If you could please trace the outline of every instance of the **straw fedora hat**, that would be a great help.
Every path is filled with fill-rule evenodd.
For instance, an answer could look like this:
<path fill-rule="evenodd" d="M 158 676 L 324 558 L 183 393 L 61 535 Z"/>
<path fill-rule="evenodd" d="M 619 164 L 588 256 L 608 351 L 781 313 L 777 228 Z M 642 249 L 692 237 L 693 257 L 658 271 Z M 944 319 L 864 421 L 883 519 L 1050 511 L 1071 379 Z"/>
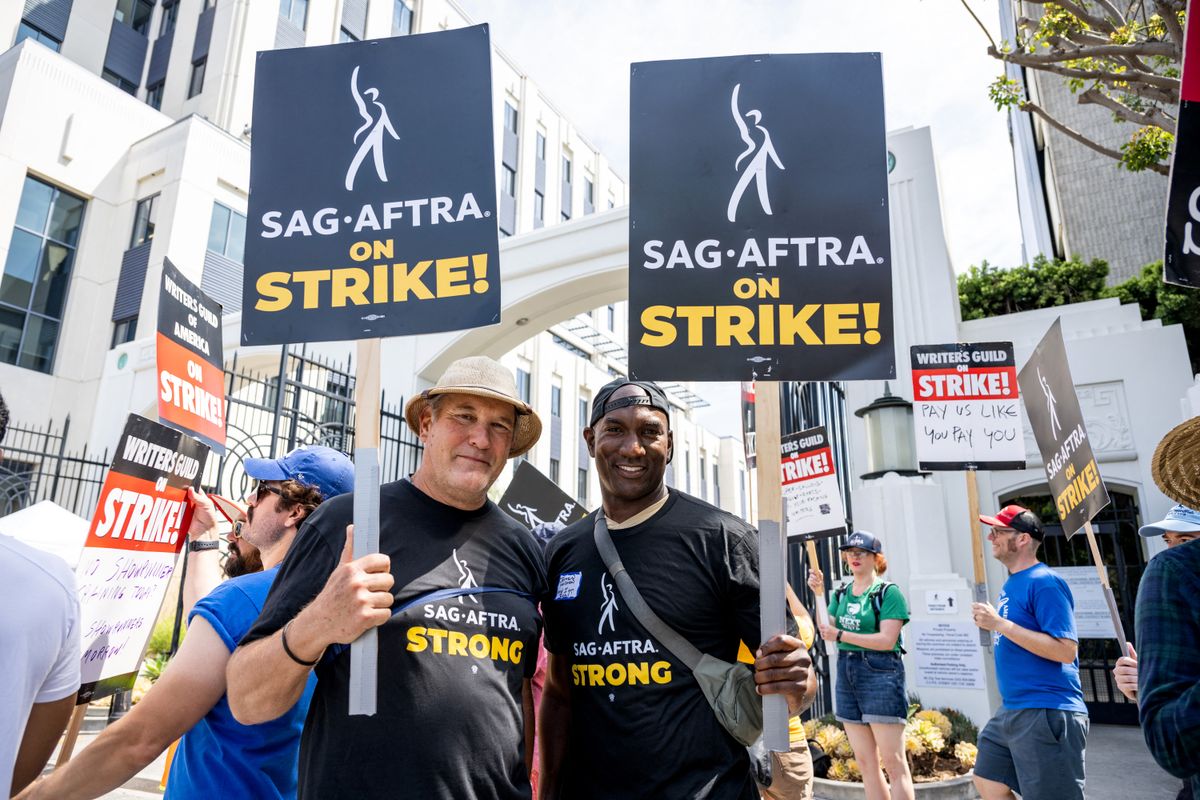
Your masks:
<path fill-rule="evenodd" d="M 1152 457 L 1151 466 L 1153 480 L 1162 492 L 1174 501 L 1190 508 L 1200 508 L 1200 417 L 1194 417 L 1170 430 L 1158 444 Z"/>
<path fill-rule="evenodd" d="M 503 401 L 514 405 L 517 414 L 516 424 L 509 453 L 509 458 L 521 455 L 533 447 L 540 437 L 542 426 L 540 419 L 530 406 L 519 398 L 513 373 L 492 358 L 478 356 L 460 359 L 451 363 L 435 385 L 410 398 L 405 407 L 405 418 L 410 428 L 415 432 L 420 431 L 420 418 L 431 397 L 444 394 L 466 394 Z"/>

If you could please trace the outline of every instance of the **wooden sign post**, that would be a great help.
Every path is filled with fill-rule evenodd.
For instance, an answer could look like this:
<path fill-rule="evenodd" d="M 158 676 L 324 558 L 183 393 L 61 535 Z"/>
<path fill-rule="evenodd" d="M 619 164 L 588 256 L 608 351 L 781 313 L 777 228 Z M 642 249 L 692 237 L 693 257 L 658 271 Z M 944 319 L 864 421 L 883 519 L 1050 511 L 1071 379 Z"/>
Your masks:
<path fill-rule="evenodd" d="M 756 385 L 755 403 L 758 518 L 760 590 L 760 629 L 762 642 L 786 631 L 785 600 L 786 568 L 784 513 L 780 477 L 780 417 L 779 384 L 775 381 L 758 381 Z M 778 753 L 790 750 L 788 730 L 788 709 L 786 699 L 780 695 L 763 696 L 763 732 L 765 748 Z"/>
<path fill-rule="evenodd" d="M 979 520 L 980 512 L 978 489 L 975 469 L 967 469 L 965 473 L 968 503 L 968 529 L 971 534 L 974 581 L 974 602 L 985 603 L 989 601 L 984 554 Z M 990 632 L 979 628 L 979 638 L 981 646 L 991 648 L 993 639 Z"/>
<path fill-rule="evenodd" d="M 1083 525 L 1088 540 L 1089 546 L 1105 598 L 1118 642 L 1121 654 L 1125 656 L 1130 656 L 1128 643 L 1114 595 L 1112 591 L 1107 570 L 1102 559 L 1092 524 L 1089 520 Z"/>
<path fill-rule="evenodd" d="M 821 625 L 829 625 L 830 621 L 824 589 L 824 580 L 821 589 L 815 592 L 816 598 L 816 607 L 818 620 Z M 805 543 L 807 558 L 810 569 L 819 568 L 817 553 L 814 540 L 808 539 Z M 827 656 L 832 656 L 836 648 L 833 642 L 825 640 L 824 645 Z"/>

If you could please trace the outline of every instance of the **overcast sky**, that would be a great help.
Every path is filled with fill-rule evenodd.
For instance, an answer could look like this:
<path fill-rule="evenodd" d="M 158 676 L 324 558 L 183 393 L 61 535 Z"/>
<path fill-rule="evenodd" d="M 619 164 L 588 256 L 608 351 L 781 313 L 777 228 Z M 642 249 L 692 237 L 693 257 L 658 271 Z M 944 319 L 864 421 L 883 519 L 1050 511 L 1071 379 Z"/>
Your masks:
<path fill-rule="evenodd" d="M 639 61 L 747 54 L 840 51 L 880 51 L 883 57 L 887 129 L 930 126 L 939 170 L 943 212 L 952 264 L 958 272 L 985 259 L 1003 267 L 1017 264 L 1021 253 L 1011 150 L 1005 117 L 987 99 L 987 86 L 1000 72 L 1000 64 L 986 55 L 987 39 L 959 2 L 946 0 L 615 0 L 584 3 L 571 0 L 457 0 L 474 20 L 491 24 L 493 41 L 530 77 L 592 143 L 606 155 L 620 173 L 628 178 L 629 64 Z M 722 433 L 733 433 L 727 420 L 733 390 L 711 388 L 717 411 L 701 420 Z M 971 0 L 972 7 L 998 40 L 997 6 L 993 0 Z"/>

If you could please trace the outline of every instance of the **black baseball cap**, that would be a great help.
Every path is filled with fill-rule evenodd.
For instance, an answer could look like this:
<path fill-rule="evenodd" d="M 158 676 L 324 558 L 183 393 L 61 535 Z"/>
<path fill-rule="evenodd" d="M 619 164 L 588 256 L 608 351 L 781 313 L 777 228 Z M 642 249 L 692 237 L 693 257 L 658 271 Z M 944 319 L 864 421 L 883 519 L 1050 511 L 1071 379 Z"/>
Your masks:
<path fill-rule="evenodd" d="M 1007 527 L 1019 532 L 1028 534 L 1039 541 L 1044 540 L 1044 530 L 1041 520 L 1031 511 L 1019 505 L 1012 504 L 1002 508 L 995 516 L 979 515 L 980 522 L 992 527 Z"/>
<path fill-rule="evenodd" d="M 873 534 L 866 531 L 859 530 L 853 532 L 839 548 L 839 550 L 843 551 L 851 549 L 859 549 L 876 554 L 882 554 L 882 545 L 878 538 Z"/>
<path fill-rule="evenodd" d="M 670 424 L 670 406 L 664 391 L 658 384 L 650 381 L 637 381 L 619 378 L 603 386 L 597 393 L 593 400 L 588 428 L 593 427 L 603 416 L 611 411 L 630 406 L 643 405 L 662 411 L 667 417 L 669 430 Z M 643 389 L 647 395 L 631 396 L 609 401 L 613 394 L 625 385 L 634 385 Z"/>

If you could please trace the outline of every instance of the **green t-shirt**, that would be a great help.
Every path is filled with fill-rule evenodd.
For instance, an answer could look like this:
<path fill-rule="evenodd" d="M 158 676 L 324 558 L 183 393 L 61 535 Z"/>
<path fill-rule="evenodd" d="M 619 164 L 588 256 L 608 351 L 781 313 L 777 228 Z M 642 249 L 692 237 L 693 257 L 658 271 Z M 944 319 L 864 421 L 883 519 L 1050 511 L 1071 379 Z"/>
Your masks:
<path fill-rule="evenodd" d="M 879 633 L 879 621 L 876 617 L 870 595 L 880 590 L 880 586 L 885 582 L 877 575 L 874 582 L 864 595 L 854 595 L 852 582 L 841 592 L 834 590 L 828 609 L 831 619 L 837 628 L 850 633 L 870 634 Z M 890 583 L 883 591 L 880 618 L 885 619 L 897 619 L 907 622 L 909 617 L 906 601 L 899 587 Z M 850 651 L 869 651 L 870 649 L 841 641 L 838 645 L 839 650 Z M 900 652 L 901 640 L 898 636 L 893 652 Z"/>

